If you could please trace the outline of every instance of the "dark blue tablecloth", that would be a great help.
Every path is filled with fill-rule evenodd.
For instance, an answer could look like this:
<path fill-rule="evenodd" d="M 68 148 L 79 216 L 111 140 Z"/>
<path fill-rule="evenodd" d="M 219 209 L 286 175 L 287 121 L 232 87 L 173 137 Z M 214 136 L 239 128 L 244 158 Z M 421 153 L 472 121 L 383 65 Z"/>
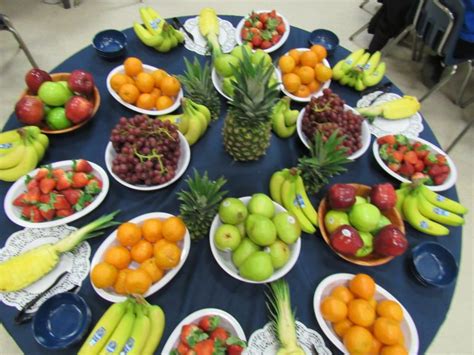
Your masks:
<path fill-rule="evenodd" d="M 403 304 L 413 317 L 420 336 L 420 354 L 425 352 L 446 316 L 455 286 L 444 289 L 432 289 L 421 286 L 409 271 L 409 252 L 382 266 L 371 268 L 354 265 L 341 259 L 330 250 L 319 235 L 303 235 L 301 253 L 298 261 L 286 278 L 290 284 L 293 306 L 297 308 L 296 317 L 307 326 L 323 334 L 316 321 L 312 302 L 314 292 L 320 281 L 331 274 L 344 272 L 353 273 L 363 272 L 372 275 L 377 283 L 389 291 Z M 166 326 L 159 351 L 174 328 L 186 315 L 198 309 L 210 307 L 221 308 L 235 316 L 248 336 L 268 322 L 264 296 L 265 286 L 244 283 L 232 278 L 219 267 L 211 254 L 208 238 L 192 244 L 189 256 L 183 268 L 168 285 L 148 299 L 152 303 L 161 305 L 166 314 Z M 269 178 L 275 170 L 295 165 L 299 156 L 308 153 L 297 136 L 284 140 L 273 135 L 267 155 L 256 162 L 240 163 L 233 161 L 223 148 L 221 133 L 226 105 L 219 121 L 212 124 L 202 139 L 192 147 L 191 162 L 184 176 L 189 175 L 194 167 L 201 171 L 208 170 L 212 179 L 224 175 L 228 181 L 225 187 L 231 196 L 246 196 L 258 192 L 268 193 Z M 42 163 L 79 158 L 85 158 L 105 168 L 104 155 L 110 132 L 121 116 L 130 117 L 135 114 L 114 100 L 106 88 L 105 77 L 116 66 L 122 64 L 121 60 L 113 62 L 102 60 L 89 45 L 55 68 L 53 72 L 69 72 L 80 67 L 93 73 L 102 98 L 101 106 L 92 121 L 82 128 L 69 134 L 50 136 L 51 144 Z M 104 202 L 91 214 L 71 224 L 81 226 L 104 214 L 119 208 L 123 211 L 118 217 L 124 221 L 148 212 L 162 211 L 178 215 L 177 192 L 186 187 L 183 178 L 165 189 L 152 192 L 141 192 L 128 189 L 111 178 L 110 190 Z M 166 54 L 161 54 L 141 43 L 130 28 L 126 32 L 129 41 L 128 55 L 139 57 L 144 63 L 163 68 L 174 75 L 183 73 L 183 57 L 193 58 L 196 54 L 181 46 Z M 330 182 L 353 182 L 369 184 L 388 181 L 397 183 L 379 167 L 369 149 L 364 156 L 349 165 L 348 172 L 335 178 Z M 17 309 L 0 304 L 0 320 L 26 354 L 49 353 L 33 340 L 31 325 L 14 326 L 13 321 Z M 411 247 L 427 240 L 437 240 L 451 251 L 459 262 L 461 245 L 461 228 L 452 228 L 449 237 L 436 238 L 420 234 L 407 225 L 407 233 Z M 87 277 L 79 291 L 92 310 L 93 324 L 97 321 L 110 304 L 95 294 Z M 308 46 L 308 32 L 292 27 L 288 41 L 271 56 L 276 59 L 291 48 Z M 351 89 L 333 82 L 330 87 L 350 105 L 356 105 L 360 95 Z M 8 221 L 3 209 L 0 213 L 1 238 L 0 245 L 14 232 L 22 228 Z M 332 65 L 349 53 L 346 49 L 338 48 L 334 55 L 328 59 Z M 421 137 L 437 144 L 436 139 L 426 121 Z M 0 195 L 4 196 L 11 185 L 0 181 Z M 6 125 L 5 130 L 20 126 L 12 116 Z M 99 238 L 90 241 L 93 254 L 103 240 Z M 442 194 L 456 199 L 456 192 L 454 188 Z M 234 16 L 224 17 L 236 25 L 240 18 Z M 325 338 L 327 346 L 337 353 L 337 349 Z M 316 204 L 325 191 L 313 197 Z M 201 61 L 209 59 L 198 55 Z"/>

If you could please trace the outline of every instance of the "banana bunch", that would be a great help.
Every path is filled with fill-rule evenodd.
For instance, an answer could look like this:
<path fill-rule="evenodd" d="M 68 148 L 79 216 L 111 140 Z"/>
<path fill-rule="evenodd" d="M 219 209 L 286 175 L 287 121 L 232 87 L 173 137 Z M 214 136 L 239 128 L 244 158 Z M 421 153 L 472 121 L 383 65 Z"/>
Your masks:
<path fill-rule="evenodd" d="M 35 126 L 26 126 L 21 128 L 0 133 L 0 180 L 11 182 L 15 181 L 35 168 L 42 159 L 49 144 L 49 140 L 47 136 L 41 133 L 39 128 Z"/>
<path fill-rule="evenodd" d="M 130 298 L 123 302 L 113 304 L 104 314 L 97 323 L 77 354 L 81 355 L 112 354 L 149 355 L 153 354 L 161 339 L 165 324 L 165 316 L 161 308 L 156 305 L 150 305 L 143 299 L 136 300 Z"/>
<path fill-rule="evenodd" d="M 424 233 L 435 236 L 443 236 L 449 234 L 449 230 L 443 225 L 456 226 L 464 225 L 464 218 L 460 216 L 467 213 L 467 208 L 455 201 L 438 194 L 422 184 L 414 184 L 402 184 L 402 187 L 396 191 L 397 195 L 397 203 L 396 207 L 404 219 L 414 228 Z"/>
<path fill-rule="evenodd" d="M 160 116 L 159 118 L 163 121 L 169 121 L 177 126 L 179 130 L 185 137 L 190 146 L 198 141 L 205 133 L 211 120 L 211 111 L 205 106 L 197 103 L 188 98 L 183 98 L 182 101 L 183 113 L 179 114 Z"/>
<path fill-rule="evenodd" d="M 295 169 L 285 169 L 275 172 L 271 177 L 269 185 L 271 198 L 276 202 L 284 206 L 299 222 L 303 231 L 310 234 L 315 233 L 318 225 L 318 214 L 307 195 L 303 180 L 301 176 L 295 172 Z"/>
<path fill-rule="evenodd" d="M 371 86 L 378 84 L 382 79 L 386 70 L 386 64 L 380 61 L 381 59 L 381 52 L 377 51 L 371 55 L 363 50 L 365 49 L 360 49 L 350 54 L 347 58 L 346 58 L 338 62 L 333 69 L 333 79 L 338 80 L 341 85 L 352 87 L 358 91 L 362 91 Z"/>
<path fill-rule="evenodd" d="M 287 138 L 293 135 L 296 129 L 296 122 L 299 114 L 299 110 L 290 110 L 290 98 L 285 96 L 274 106 L 271 116 L 272 120 L 272 130 L 281 138 Z"/>
<path fill-rule="evenodd" d="M 184 37 L 183 33 L 167 23 L 165 19 L 160 16 L 152 7 L 143 7 L 139 9 L 140 15 L 144 25 L 134 22 L 133 29 L 140 40 L 146 45 L 152 47 L 158 51 L 163 53 L 168 52 L 179 44 L 184 42 Z"/>

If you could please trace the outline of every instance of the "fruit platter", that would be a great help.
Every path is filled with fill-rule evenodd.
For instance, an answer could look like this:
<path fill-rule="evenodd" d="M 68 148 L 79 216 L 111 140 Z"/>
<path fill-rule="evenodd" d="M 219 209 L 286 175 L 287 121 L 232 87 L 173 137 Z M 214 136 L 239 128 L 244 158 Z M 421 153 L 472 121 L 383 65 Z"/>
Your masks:
<path fill-rule="evenodd" d="M 66 224 L 79 219 L 90 213 L 100 205 L 107 195 L 109 188 L 109 180 L 105 171 L 98 165 L 82 159 L 56 162 L 33 171 L 13 184 L 8 191 L 4 200 L 4 210 L 9 219 L 17 225 L 30 228 L 46 228 Z"/>
<path fill-rule="evenodd" d="M 169 283 L 181 269 L 189 253 L 190 245 L 190 238 L 188 230 L 180 218 L 167 213 L 155 212 L 139 216 L 120 225 L 118 229 L 109 235 L 100 246 L 94 255 L 91 262 L 91 283 L 98 295 L 111 302 L 120 302 L 126 299 L 127 294 L 140 294 L 147 297 L 155 293 Z"/>
<path fill-rule="evenodd" d="M 448 155 L 438 147 L 427 141 L 421 138 L 414 138 L 399 134 L 395 135 L 388 135 L 380 137 L 373 144 L 373 153 L 377 162 L 386 172 L 399 181 L 406 183 L 413 181 L 415 179 L 424 179 L 424 184 L 433 191 L 443 191 L 453 187 L 457 179 L 457 170 L 454 163 Z"/>

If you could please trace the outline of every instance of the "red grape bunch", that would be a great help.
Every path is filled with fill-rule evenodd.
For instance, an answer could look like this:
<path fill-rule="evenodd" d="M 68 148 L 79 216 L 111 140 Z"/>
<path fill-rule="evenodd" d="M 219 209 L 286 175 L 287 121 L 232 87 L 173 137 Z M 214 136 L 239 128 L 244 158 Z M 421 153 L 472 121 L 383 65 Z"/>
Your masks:
<path fill-rule="evenodd" d="M 322 97 L 313 97 L 306 107 L 304 113 L 302 124 L 302 129 L 306 137 L 313 143 L 315 134 L 317 130 L 321 132 L 325 141 L 334 131 L 338 129 L 338 136 L 344 136 L 343 146 L 347 148 L 347 154 L 351 155 L 362 147 L 361 136 L 361 132 L 362 120 L 361 116 L 356 114 L 349 110 L 344 110 L 344 101 L 336 94 L 329 89 L 324 89 Z"/>
<path fill-rule="evenodd" d="M 180 139 L 178 133 L 177 127 L 168 121 L 164 122 L 158 119 L 152 119 L 144 115 L 137 115 L 128 119 L 122 116 L 117 124 L 112 131 L 110 139 L 117 154 L 112 163 L 112 171 L 120 178 L 129 183 L 136 185 L 157 185 L 165 183 L 173 178 L 175 175 L 180 155 Z"/>

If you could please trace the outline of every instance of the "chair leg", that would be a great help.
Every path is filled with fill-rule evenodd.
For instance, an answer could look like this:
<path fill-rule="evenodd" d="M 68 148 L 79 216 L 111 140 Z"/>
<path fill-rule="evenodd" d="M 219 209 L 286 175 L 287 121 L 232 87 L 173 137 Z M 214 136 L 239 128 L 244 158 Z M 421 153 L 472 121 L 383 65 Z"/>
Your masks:
<path fill-rule="evenodd" d="M 465 108 L 466 107 L 474 102 L 474 96 L 472 97 L 465 102 L 460 104 L 461 108 Z"/>
<path fill-rule="evenodd" d="M 463 96 L 464 96 L 465 90 L 470 79 L 471 79 L 472 71 L 472 60 L 468 60 L 467 63 L 468 66 L 466 75 L 461 86 L 459 94 L 455 102 L 457 105 L 461 105 Z"/>
<path fill-rule="evenodd" d="M 436 92 L 446 84 L 452 77 L 456 72 L 457 68 L 457 64 L 452 66 L 448 67 L 444 70 L 443 74 L 447 71 L 449 70 L 449 73 L 445 75 L 442 75 L 442 77 L 440 81 L 429 90 L 428 91 L 419 101 L 420 102 L 424 101 L 427 98 L 433 93 Z"/>
<path fill-rule="evenodd" d="M 382 50 L 382 54 L 387 55 L 390 50 L 397 44 L 411 31 L 413 26 L 412 25 L 408 25 L 399 35 L 391 40 Z"/>
<path fill-rule="evenodd" d="M 449 146 L 446 150 L 446 153 L 449 153 L 457 144 L 462 138 L 469 130 L 471 126 L 472 126 L 474 122 L 474 118 L 472 118 L 468 124 L 466 126 L 458 135 L 454 140 Z"/>
<path fill-rule="evenodd" d="M 19 34 L 13 26 L 10 21 L 8 17 L 4 15 L 2 15 L 2 19 L 8 31 L 11 32 L 17 41 L 20 47 L 24 52 L 28 59 L 33 68 L 38 68 L 38 66 L 34 59 L 25 43 Z"/>
<path fill-rule="evenodd" d="M 349 37 L 349 41 L 350 40 L 352 41 L 355 37 L 356 36 L 363 32 L 365 30 L 369 27 L 369 22 L 367 23 L 360 28 Z"/>

